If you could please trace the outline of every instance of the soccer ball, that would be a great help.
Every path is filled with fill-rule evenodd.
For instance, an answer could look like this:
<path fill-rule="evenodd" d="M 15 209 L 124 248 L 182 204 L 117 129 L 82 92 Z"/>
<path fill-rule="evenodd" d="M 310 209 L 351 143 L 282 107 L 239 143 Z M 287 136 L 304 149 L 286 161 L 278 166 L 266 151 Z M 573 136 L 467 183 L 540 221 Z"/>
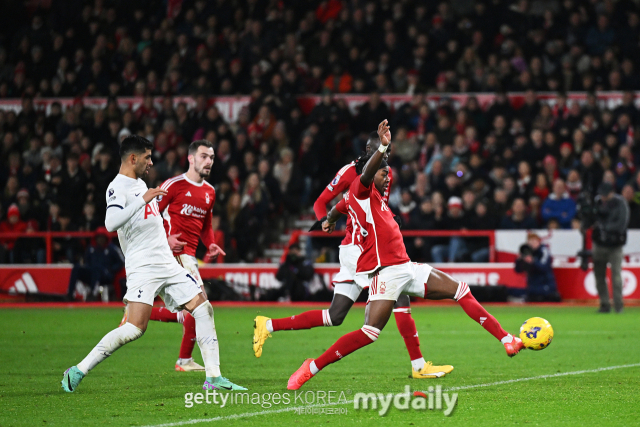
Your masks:
<path fill-rule="evenodd" d="M 520 328 L 520 337 L 524 345 L 524 347 L 533 350 L 541 350 L 549 346 L 553 338 L 553 328 L 547 320 L 539 317 L 534 317 L 525 321 Z"/>

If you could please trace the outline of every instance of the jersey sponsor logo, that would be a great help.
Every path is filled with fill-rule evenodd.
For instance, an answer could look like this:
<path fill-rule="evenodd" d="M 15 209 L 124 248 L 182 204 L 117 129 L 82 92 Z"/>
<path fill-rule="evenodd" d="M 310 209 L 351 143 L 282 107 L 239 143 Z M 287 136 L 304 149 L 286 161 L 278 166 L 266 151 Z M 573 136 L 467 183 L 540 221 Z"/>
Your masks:
<path fill-rule="evenodd" d="M 191 197 L 191 194 L 189 190 L 186 194 L 187 197 Z"/>
<path fill-rule="evenodd" d="M 109 189 L 108 192 L 109 197 L 113 196 L 114 192 L 114 190 L 113 189 Z"/>
<path fill-rule="evenodd" d="M 146 219 L 150 216 L 160 216 L 160 214 L 156 203 L 150 203 L 145 205 L 145 214 L 144 219 Z"/>
<path fill-rule="evenodd" d="M 198 207 L 187 204 L 183 204 L 180 213 L 182 215 L 193 216 L 198 217 L 202 217 L 206 214 L 206 210 Z"/>
<path fill-rule="evenodd" d="M 209 204 L 210 202 L 210 198 L 209 193 L 205 193 L 206 204 Z"/>

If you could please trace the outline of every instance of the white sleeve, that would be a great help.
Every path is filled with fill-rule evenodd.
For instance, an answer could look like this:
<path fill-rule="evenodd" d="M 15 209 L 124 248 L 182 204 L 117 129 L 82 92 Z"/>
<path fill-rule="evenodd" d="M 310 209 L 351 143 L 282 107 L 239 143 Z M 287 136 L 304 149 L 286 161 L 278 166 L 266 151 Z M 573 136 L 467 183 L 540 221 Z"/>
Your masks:
<path fill-rule="evenodd" d="M 105 225 L 108 231 L 112 232 L 117 230 L 121 227 L 141 208 L 146 204 L 141 196 L 136 197 L 133 203 L 127 205 L 126 198 L 126 191 L 122 189 L 112 186 L 109 187 L 106 194 L 107 202 L 107 207 L 105 219 Z"/>

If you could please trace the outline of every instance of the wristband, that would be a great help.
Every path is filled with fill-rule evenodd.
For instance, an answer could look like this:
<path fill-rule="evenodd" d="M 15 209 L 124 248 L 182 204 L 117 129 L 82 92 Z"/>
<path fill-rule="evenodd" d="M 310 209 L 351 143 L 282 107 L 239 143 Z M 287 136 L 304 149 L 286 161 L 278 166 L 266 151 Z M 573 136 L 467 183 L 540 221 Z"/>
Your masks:
<path fill-rule="evenodd" d="M 385 153 L 388 147 L 388 145 L 384 145 L 380 144 L 379 148 L 378 146 L 378 151 L 382 153 Z"/>

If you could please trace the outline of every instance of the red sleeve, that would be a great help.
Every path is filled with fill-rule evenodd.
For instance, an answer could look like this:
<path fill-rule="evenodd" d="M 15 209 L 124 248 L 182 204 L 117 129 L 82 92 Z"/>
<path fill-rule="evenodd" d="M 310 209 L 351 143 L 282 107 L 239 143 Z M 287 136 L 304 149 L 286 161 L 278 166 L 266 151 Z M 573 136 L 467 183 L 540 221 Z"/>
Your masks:
<path fill-rule="evenodd" d="M 326 207 L 329 202 L 335 198 L 336 194 L 332 193 L 328 188 L 325 188 L 322 193 L 315 202 L 313 207 L 317 220 L 327 216 L 327 207 Z"/>
<path fill-rule="evenodd" d="M 314 211 L 318 220 L 327 216 L 327 205 L 338 195 L 348 190 L 349 187 L 355 177 L 355 166 L 351 165 L 347 165 L 338 172 L 333 180 L 324 190 L 314 204 Z"/>
<path fill-rule="evenodd" d="M 337 211 L 345 215 L 348 213 L 346 199 L 342 198 L 336 205 L 336 209 L 339 210 Z"/>
<path fill-rule="evenodd" d="M 351 192 L 357 199 L 364 200 L 370 197 L 371 189 L 374 185 L 373 180 L 369 187 L 364 186 L 361 181 L 359 176 L 354 181 L 351 187 Z"/>
<path fill-rule="evenodd" d="M 161 186 L 161 188 L 166 190 L 169 193 L 158 200 L 158 206 L 161 216 L 163 219 L 163 224 L 165 229 L 165 233 L 169 233 L 169 225 L 165 219 L 163 213 L 168 207 L 173 197 L 174 192 L 170 190 L 171 187 L 166 188 L 169 180 L 166 180 Z"/>
<path fill-rule="evenodd" d="M 216 243 L 214 233 L 212 227 L 212 209 L 215 202 L 215 191 L 213 191 L 212 197 L 212 201 L 211 206 L 206 215 L 204 219 L 203 226 L 200 236 L 204 245 L 208 249 L 211 244 Z"/>

